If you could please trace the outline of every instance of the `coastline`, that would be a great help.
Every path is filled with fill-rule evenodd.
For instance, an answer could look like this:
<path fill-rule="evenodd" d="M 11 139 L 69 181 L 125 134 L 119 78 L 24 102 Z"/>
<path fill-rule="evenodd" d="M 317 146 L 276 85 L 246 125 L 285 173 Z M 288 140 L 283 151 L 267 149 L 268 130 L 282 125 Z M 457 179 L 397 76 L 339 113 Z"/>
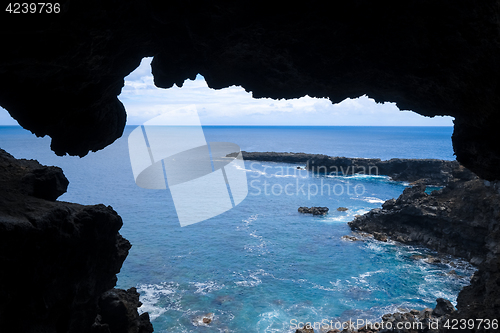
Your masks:
<path fill-rule="evenodd" d="M 249 160 L 275 162 L 298 164 L 305 164 L 305 169 L 317 174 L 352 175 L 358 174 L 373 175 L 385 175 L 396 181 L 404 181 L 412 183 L 416 182 L 432 186 L 443 186 L 454 180 L 468 180 L 476 178 L 474 174 L 460 165 L 457 161 L 453 161 L 436 159 L 406 159 L 394 158 L 389 160 L 385 160 L 370 158 L 355 158 L 331 156 L 320 154 L 295 153 L 285 152 L 252 152 L 242 151 L 243 160 Z"/>
<path fill-rule="evenodd" d="M 460 291 L 457 300 L 457 311 L 450 315 L 451 320 L 464 320 L 495 319 L 500 311 L 500 294 L 498 286 L 500 279 L 500 230 L 499 226 L 500 184 L 474 179 L 475 180 L 450 182 L 447 186 L 430 194 L 425 193 L 425 185 L 419 185 L 407 188 L 397 199 L 387 200 L 382 206 L 356 218 L 348 224 L 353 231 L 371 234 L 380 241 L 391 240 L 407 244 L 419 244 L 442 253 L 465 259 L 478 268 L 467 287 Z M 481 332 L 489 330 L 474 327 L 474 332 Z"/>
<path fill-rule="evenodd" d="M 348 223 L 353 231 L 372 235 L 378 241 L 390 240 L 402 243 L 420 245 L 442 253 L 465 259 L 478 268 L 471 280 L 470 285 L 463 288 L 458 295 L 456 311 L 451 311 L 439 319 L 440 325 L 435 331 L 429 327 L 408 332 L 445 331 L 452 328 L 443 327 L 445 320 L 464 320 L 495 319 L 500 310 L 500 293 L 497 285 L 500 280 L 500 215 L 500 182 L 491 183 L 480 179 L 455 161 L 404 159 L 393 159 L 389 160 L 337 157 L 315 154 L 263 152 L 243 152 L 243 159 L 285 163 L 306 164 L 305 169 L 314 172 L 323 167 L 323 173 L 350 170 L 349 174 L 365 173 L 372 167 L 376 168 L 378 174 L 387 175 L 393 180 L 411 182 L 412 187 L 408 187 L 397 199 L 393 198 L 384 202 L 381 208 L 373 209 L 364 215 L 358 216 Z M 424 191 L 428 185 L 444 187 L 428 194 Z M 481 332 L 490 332 L 484 327 L 474 326 L 468 331 Z M 415 317 L 407 316 L 406 321 L 415 321 Z M 355 236 L 346 236 L 351 240 L 356 240 Z M 297 332 L 313 332 L 298 329 Z"/>

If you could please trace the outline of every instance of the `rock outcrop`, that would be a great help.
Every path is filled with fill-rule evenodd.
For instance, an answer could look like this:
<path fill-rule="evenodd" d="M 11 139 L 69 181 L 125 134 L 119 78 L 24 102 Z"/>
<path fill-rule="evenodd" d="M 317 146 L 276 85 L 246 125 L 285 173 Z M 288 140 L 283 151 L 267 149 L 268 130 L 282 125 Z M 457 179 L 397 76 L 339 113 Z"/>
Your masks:
<path fill-rule="evenodd" d="M 376 232 L 385 234 L 394 240 L 406 243 L 421 244 L 438 251 L 467 259 L 473 263 L 478 264 L 487 260 L 492 255 L 500 254 L 499 242 L 500 238 L 500 230 L 497 225 L 500 218 L 500 195 L 492 186 L 486 187 L 483 180 L 477 180 L 453 182 L 441 189 L 427 194 L 424 185 L 417 185 L 405 189 L 398 199 L 389 199 L 382 205 L 382 209 L 374 209 L 364 215 L 356 217 L 348 224 L 352 229 L 372 233 Z"/>
<path fill-rule="evenodd" d="M 131 332 L 136 333 L 150 333 L 154 331 L 148 313 L 138 314 L 137 310 L 142 304 L 139 300 L 139 292 L 133 287 L 127 290 L 116 289 L 114 288 L 103 293 L 99 299 L 98 304 L 98 314 L 92 328 L 91 333 L 127 333 Z"/>
<path fill-rule="evenodd" d="M 426 116 L 449 115 L 455 118 L 452 140 L 458 161 L 484 179 L 500 179 L 500 147 L 497 143 L 500 124 L 500 69 L 498 62 L 500 51 L 500 9 L 496 0 L 434 1 L 409 0 L 397 3 L 365 0 L 337 2 L 331 6 L 318 2 L 308 2 L 295 6 L 287 4 L 264 9 L 252 2 L 128 0 L 117 2 L 109 0 L 101 1 L 61 0 L 61 12 L 48 14 L 16 14 L 1 10 L 2 51 L 0 55 L 0 103 L 22 126 L 41 136 L 52 136 L 52 149 L 58 154 L 85 155 L 88 151 L 101 149 L 122 135 L 126 118 L 125 109 L 117 98 L 124 83 L 123 78 L 138 66 L 142 57 L 153 56 L 152 69 L 155 84 L 162 89 L 176 84 L 180 87 L 186 79 L 202 74 L 210 87 L 217 89 L 239 84 L 258 98 L 328 97 L 333 103 L 365 94 L 379 102 L 395 102 L 400 109 L 413 111 Z"/>
<path fill-rule="evenodd" d="M 324 207 L 310 207 L 312 208 L 304 207 L 299 207 L 298 210 L 299 213 L 309 214 L 316 215 L 325 215 L 328 213 L 329 209 L 330 208 Z"/>
<path fill-rule="evenodd" d="M 98 301 L 101 295 L 115 286 L 116 276 L 132 245 L 118 233 L 122 225 L 121 217 L 111 208 L 103 205 L 84 206 L 78 204 L 54 201 L 57 197 L 66 191 L 68 182 L 60 168 L 42 166 L 37 161 L 17 160 L 0 148 L 0 328 L 6 332 L 61 332 L 82 333 L 90 332 L 98 314 Z M 137 314 L 137 303 L 128 310 Z M 132 332 L 125 330 L 110 330 L 111 333 Z M 102 318 L 109 318 L 104 313 L 105 307 L 101 305 Z M 141 333 L 151 332 L 144 329 Z M 143 327 L 146 321 L 143 317 Z"/>
<path fill-rule="evenodd" d="M 382 321 L 380 324 L 381 329 L 380 332 L 416 333 L 433 332 L 446 332 L 446 326 L 450 326 L 450 318 L 456 311 L 450 301 L 442 298 L 437 298 L 435 309 L 427 308 L 421 310 L 413 309 L 407 312 L 399 312 L 386 314 L 382 317 Z M 358 332 L 368 332 L 373 325 L 366 325 L 366 326 L 358 330 Z"/>
<path fill-rule="evenodd" d="M 344 175 L 348 176 L 356 174 L 377 175 L 386 175 L 397 181 L 417 182 L 428 185 L 442 186 L 451 181 L 458 180 L 470 180 L 478 177 L 455 161 L 433 159 L 392 159 L 384 161 L 380 159 L 362 158 L 335 157 L 319 154 L 291 153 L 269 152 L 250 152 L 242 151 L 244 160 L 255 160 L 288 163 L 298 163 L 305 164 L 305 169 L 310 171 L 314 174 Z"/>
<path fill-rule="evenodd" d="M 500 292 L 498 286 L 500 279 L 500 184 L 487 182 L 479 179 L 474 180 L 451 182 L 448 186 L 433 192 L 429 195 L 425 193 L 425 186 L 419 185 L 405 189 L 399 198 L 386 201 L 380 209 L 374 209 L 364 215 L 357 217 L 349 223 L 351 229 L 385 236 L 392 240 L 412 244 L 421 244 L 438 251 L 467 259 L 472 263 L 478 266 L 478 270 L 471 280 L 471 284 L 463 289 L 459 294 L 457 302 L 457 313 L 453 314 L 452 318 L 493 319 L 500 313 Z"/>
<path fill-rule="evenodd" d="M 456 311 L 450 301 L 442 298 L 437 298 L 435 309 L 425 308 L 420 310 L 414 309 L 409 311 L 403 310 L 399 312 L 389 313 L 382 316 L 381 321 L 372 321 L 361 318 L 356 319 L 352 318 L 348 321 L 344 322 L 336 321 L 310 322 L 306 322 L 302 328 L 298 328 L 294 333 L 313 333 L 317 332 L 336 333 L 367 333 L 371 332 L 390 333 L 431 333 L 445 332 L 447 328 L 452 326 L 452 316 Z"/>

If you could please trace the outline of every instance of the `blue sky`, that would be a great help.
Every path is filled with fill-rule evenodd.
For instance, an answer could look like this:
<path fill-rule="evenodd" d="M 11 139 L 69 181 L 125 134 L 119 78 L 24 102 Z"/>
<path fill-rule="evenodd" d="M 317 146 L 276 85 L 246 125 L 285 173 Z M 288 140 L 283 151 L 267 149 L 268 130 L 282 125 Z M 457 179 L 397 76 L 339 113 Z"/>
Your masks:
<path fill-rule="evenodd" d="M 311 125 L 334 126 L 453 126 L 452 117 L 440 117 L 428 118 L 409 111 L 400 111 L 393 102 L 378 103 L 366 96 L 361 96 L 355 99 L 347 99 L 337 104 L 333 104 L 327 99 L 312 98 L 308 96 L 296 99 L 284 100 L 274 100 L 269 98 L 255 99 L 241 87 L 233 86 L 219 90 L 209 89 L 201 74 L 194 80 L 186 80 L 182 88 L 174 86 L 168 89 L 160 89 L 154 86 L 150 66 L 151 58 L 144 58 L 140 66 L 125 79 L 126 83 L 119 98 L 125 106 L 128 118 L 127 125 L 139 125 L 159 115 L 168 114 L 174 118 L 182 116 L 177 110 L 187 105 L 195 104 L 199 115 L 202 125 Z M 6 111 L 0 108 L 0 125 L 13 125 L 17 124 Z"/>

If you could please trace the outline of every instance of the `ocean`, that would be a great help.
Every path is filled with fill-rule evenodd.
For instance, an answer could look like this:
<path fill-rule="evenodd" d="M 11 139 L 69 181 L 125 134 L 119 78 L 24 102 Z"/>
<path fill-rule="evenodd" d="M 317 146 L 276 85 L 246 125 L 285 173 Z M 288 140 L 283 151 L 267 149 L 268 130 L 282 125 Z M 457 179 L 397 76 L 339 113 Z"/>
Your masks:
<path fill-rule="evenodd" d="M 432 250 L 390 242 L 383 243 L 369 239 L 363 242 L 349 242 L 340 237 L 352 234 L 346 223 L 356 215 L 380 207 L 385 200 L 398 197 L 408 184 L 393 181 L 381 175 L 314 175 L 297 169 L 297 165 L 267 162 L 245 161 L 249 190 L 247 198 L 233 209 L 205 221 L 181 228 L 169 190 L 146 190 L 135 185 L 128 150 L 127 136 L 137 126 L 127 126 L 123 137 L 105 149 L 82 158 L 65 156 L 60 158 L 50 151 L 50 138 L 38 138 L 19 127 L 0 127 L 0 147 L 18 158 L 37 159 L 41 164 L 61 166 L 70 182 L 68 190 L 59 200 L 87 204 L 103 203 L 112 206 L 123 219 L 122 235 L 134 245 L 118 276 L 118 288 L 138 287 L 143 305 L 139 310 L 149 312 L 156 332 L 294 332 L 299 322 L 339 322 L 351 319 L 378 321 L 383 314 L 403 309 L 434 307 L 436 298 L 442 297 L 455 302 L 460 289 L 467 284 L 475 269 L 463 261 L 450 258 L 450 264 L 432 264 L 412 259 L 413 255 L 436 255 Z M 203 128 L 207 142 L 227 141 L 238 144 L 242 150 L 318 153 L 336 156 L 378 158 L 423 158 L 454 159 L 451 141 L 452 127 L 336 127 L 208 126 Z M 330 208 L 329 214 L 322 216 L 302 215 L 296 211 L 301 206 L 325 206 Z M 212 323 L 204 324 L 200 318 L 209 313 L 213 314 Z M 349 208 L 345 213 L 337 211 L 338 206 Z M 453 269 L 461 278 L 451 274 Z"/>

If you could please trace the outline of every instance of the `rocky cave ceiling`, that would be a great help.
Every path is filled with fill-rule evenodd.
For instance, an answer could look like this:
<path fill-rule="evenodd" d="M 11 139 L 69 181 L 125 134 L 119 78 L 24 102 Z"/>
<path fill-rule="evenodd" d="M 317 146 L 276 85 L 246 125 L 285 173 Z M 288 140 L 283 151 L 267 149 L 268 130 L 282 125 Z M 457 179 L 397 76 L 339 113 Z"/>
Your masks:
<path fill-rule="evenodd" d="M 218 89 L 232 85 L 241 85 L 255 97 L 294 98 L 303 96 L 328 97 L 333 103 L 365 94 L 379 102 L 396 102 L 400 109 L 411 110 L 425 116 L 448 115 L 455 117 L 453 144 L 458 161 L 486 180 L 500 179 L 500 150 L 499 143 L 500 113 L 499 57 L 500 43 L 500 2 L 493 0 L 409 0 L 400 2 L 364 0 L 330 2 L 322 1 L 265 3 L 241 1 L 67 0 L 61 2 L 61 12 L 49 14 L 9 14 L 2 9 L 0 20 L 0 104 L 25 128 L 40 136 L 49 135 L 52 139 L 51 148 L 58 154 L 83 155 L 103 148 L 121 136 L 126 122 L 126 110 L 117 98 L 124 84 L 123 78 L 136 68 L 143 57 L 153 56 L 152 69 L 156 86 L 166 88 L 202 73 L 210 87 Z"/>

